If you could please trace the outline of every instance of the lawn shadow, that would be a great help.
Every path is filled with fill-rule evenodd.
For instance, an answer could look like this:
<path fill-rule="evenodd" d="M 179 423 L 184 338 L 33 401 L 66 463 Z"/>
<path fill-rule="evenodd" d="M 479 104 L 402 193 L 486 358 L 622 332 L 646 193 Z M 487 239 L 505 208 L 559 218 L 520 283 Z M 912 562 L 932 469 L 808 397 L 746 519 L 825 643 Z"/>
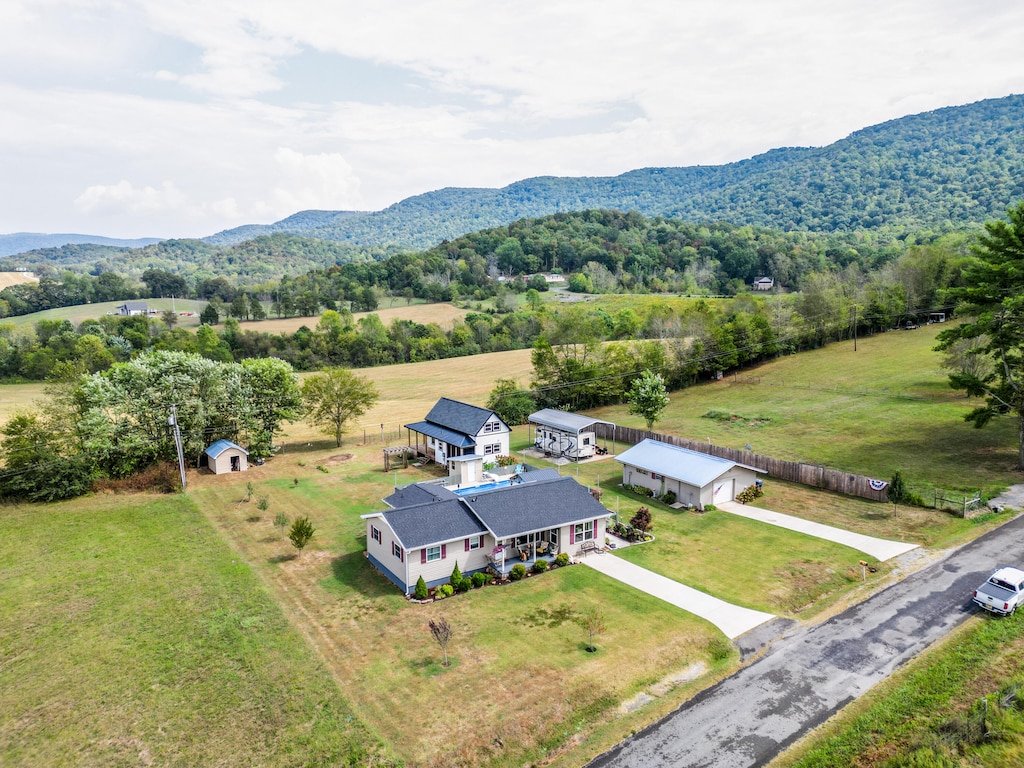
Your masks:
<path fill-rule="evenodd" d="M 268 558 L 268 562 L 272 564 L 278 564 L 294 560 L 299 556 L 295 553 L 285 553 L 287 554 L 276 555 L 272 557 Z"/>
<path fill-rule="evenodd" d="M 378 572 L 364 555 L 361 550 L 336 557 L 331 562 L 331 569 L 334 580 L 343 585 L 368 597 L 378 597 L 396 594 L 396 587 L 387 578 Z"/>

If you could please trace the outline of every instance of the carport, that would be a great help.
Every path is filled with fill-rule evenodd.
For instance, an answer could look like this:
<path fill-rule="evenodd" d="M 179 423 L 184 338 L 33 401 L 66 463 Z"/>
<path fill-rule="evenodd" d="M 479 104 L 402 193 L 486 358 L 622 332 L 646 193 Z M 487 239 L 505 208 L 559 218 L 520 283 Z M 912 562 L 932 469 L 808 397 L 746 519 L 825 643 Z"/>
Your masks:
<path fill-rule="evenodd" d="M 616 426 L 611 422 L 584 415 L 548 408 L 532 413 L 527 419 L 534 432 L 533 442 L 536 449 L 543 452 L 546 456 L 565 457 L 575 461 L 599 454 L 608 453 L 606 449 L 598 446 L 594 425 L 599 423 Z"/>

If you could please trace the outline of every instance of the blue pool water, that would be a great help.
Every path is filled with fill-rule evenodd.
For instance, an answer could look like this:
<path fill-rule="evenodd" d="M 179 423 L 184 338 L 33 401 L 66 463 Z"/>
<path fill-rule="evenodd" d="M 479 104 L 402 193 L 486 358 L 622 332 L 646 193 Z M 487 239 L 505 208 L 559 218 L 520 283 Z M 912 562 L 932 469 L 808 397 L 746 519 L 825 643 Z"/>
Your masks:
<path fill-rule="evenodd" d="M 510 485 L 510 480 L 500 480 L 469 487 L 457 489 L 450 489 L 457 495 L 463 496 L 495 489 L 508 486 Z"/>

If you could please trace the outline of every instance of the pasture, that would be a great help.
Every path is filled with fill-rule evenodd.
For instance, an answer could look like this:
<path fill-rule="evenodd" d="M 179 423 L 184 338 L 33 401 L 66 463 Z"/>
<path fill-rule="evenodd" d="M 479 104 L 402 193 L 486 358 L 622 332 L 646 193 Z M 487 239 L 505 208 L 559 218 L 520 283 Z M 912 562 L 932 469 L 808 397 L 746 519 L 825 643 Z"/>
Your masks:
<path fill-rule="evenodd" d="M 0 736 L 0 764 L 15 766 L 102 766 L 161 765 L 282 766 L 362 763 L 385 753 L 340 693 L 322 663 L 254 575 L 186 496 L 100 496 L 60 504 L 0 507 Z"/>
<path fill-rule="evenodd" d="M 989 493 L 1023 479 L 1016 469 L 1017 429 L 1011 416 L 998 418 L 980 431 L 962 420 L 978 403 L 949 388 L 938 353 L 932 351 L 941 325 L 930 325 L 914 331 L 896 331 L 860 339 L 854 352 L 852 341 L 836 343 L 814 351 L 783 357 L 724 378 L 671 393 L 671 403 L 654 430 L 740 449 L 750 444 L 753 452 L 777 458 L 812 463 L 887 480 L 900 469 L 911 490 L 921 494 L 930 504 L 935 488 L 961 493 L 980 490 Z M 613 406 L 592 411 L 595 416 L 628 426 L 643 428 L 643 419 L 628 414 L 626 406 Z"/>

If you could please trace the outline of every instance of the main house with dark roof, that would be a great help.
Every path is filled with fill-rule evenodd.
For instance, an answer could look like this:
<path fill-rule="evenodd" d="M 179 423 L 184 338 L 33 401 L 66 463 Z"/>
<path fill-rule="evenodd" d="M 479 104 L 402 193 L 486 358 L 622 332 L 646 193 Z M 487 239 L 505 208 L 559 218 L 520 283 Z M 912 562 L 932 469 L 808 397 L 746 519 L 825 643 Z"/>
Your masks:
<path fill-rule="evenodd" d="M 417 452 L 443 465 L 447 464 L 450 458 L 468 455 L 510 455 L 510 428 L 497 414 L 490 410 L 447 398 L 441 398 L 422 421 L 403 425 L 417 436 L 415 444 Z M 423 449 L 420 448 L 420 434 L 424 438 Z"/>
<path fill-rule="evenodd" d="M 475 484 L 454 483 L 447 485 L 423 483 L 403 487 L 383 501 L 391 508 L 362 516 L 366 523 L 367 556 L 377 569 L 407 594 L 411 593 L 421 575 L 429 587 L 447 582 L 456 563 L 464 575 L 489 569 L 505 576 L 517 562 L 530 568 L 538 559 L 553 560 L 561 551 L 575 557 L 586 546 L 604 547 L 606 520 L 613 514 L 572 478 L 559 476 L 556 470 L 522 471 L 503 478 L 485 475 Z"/>

